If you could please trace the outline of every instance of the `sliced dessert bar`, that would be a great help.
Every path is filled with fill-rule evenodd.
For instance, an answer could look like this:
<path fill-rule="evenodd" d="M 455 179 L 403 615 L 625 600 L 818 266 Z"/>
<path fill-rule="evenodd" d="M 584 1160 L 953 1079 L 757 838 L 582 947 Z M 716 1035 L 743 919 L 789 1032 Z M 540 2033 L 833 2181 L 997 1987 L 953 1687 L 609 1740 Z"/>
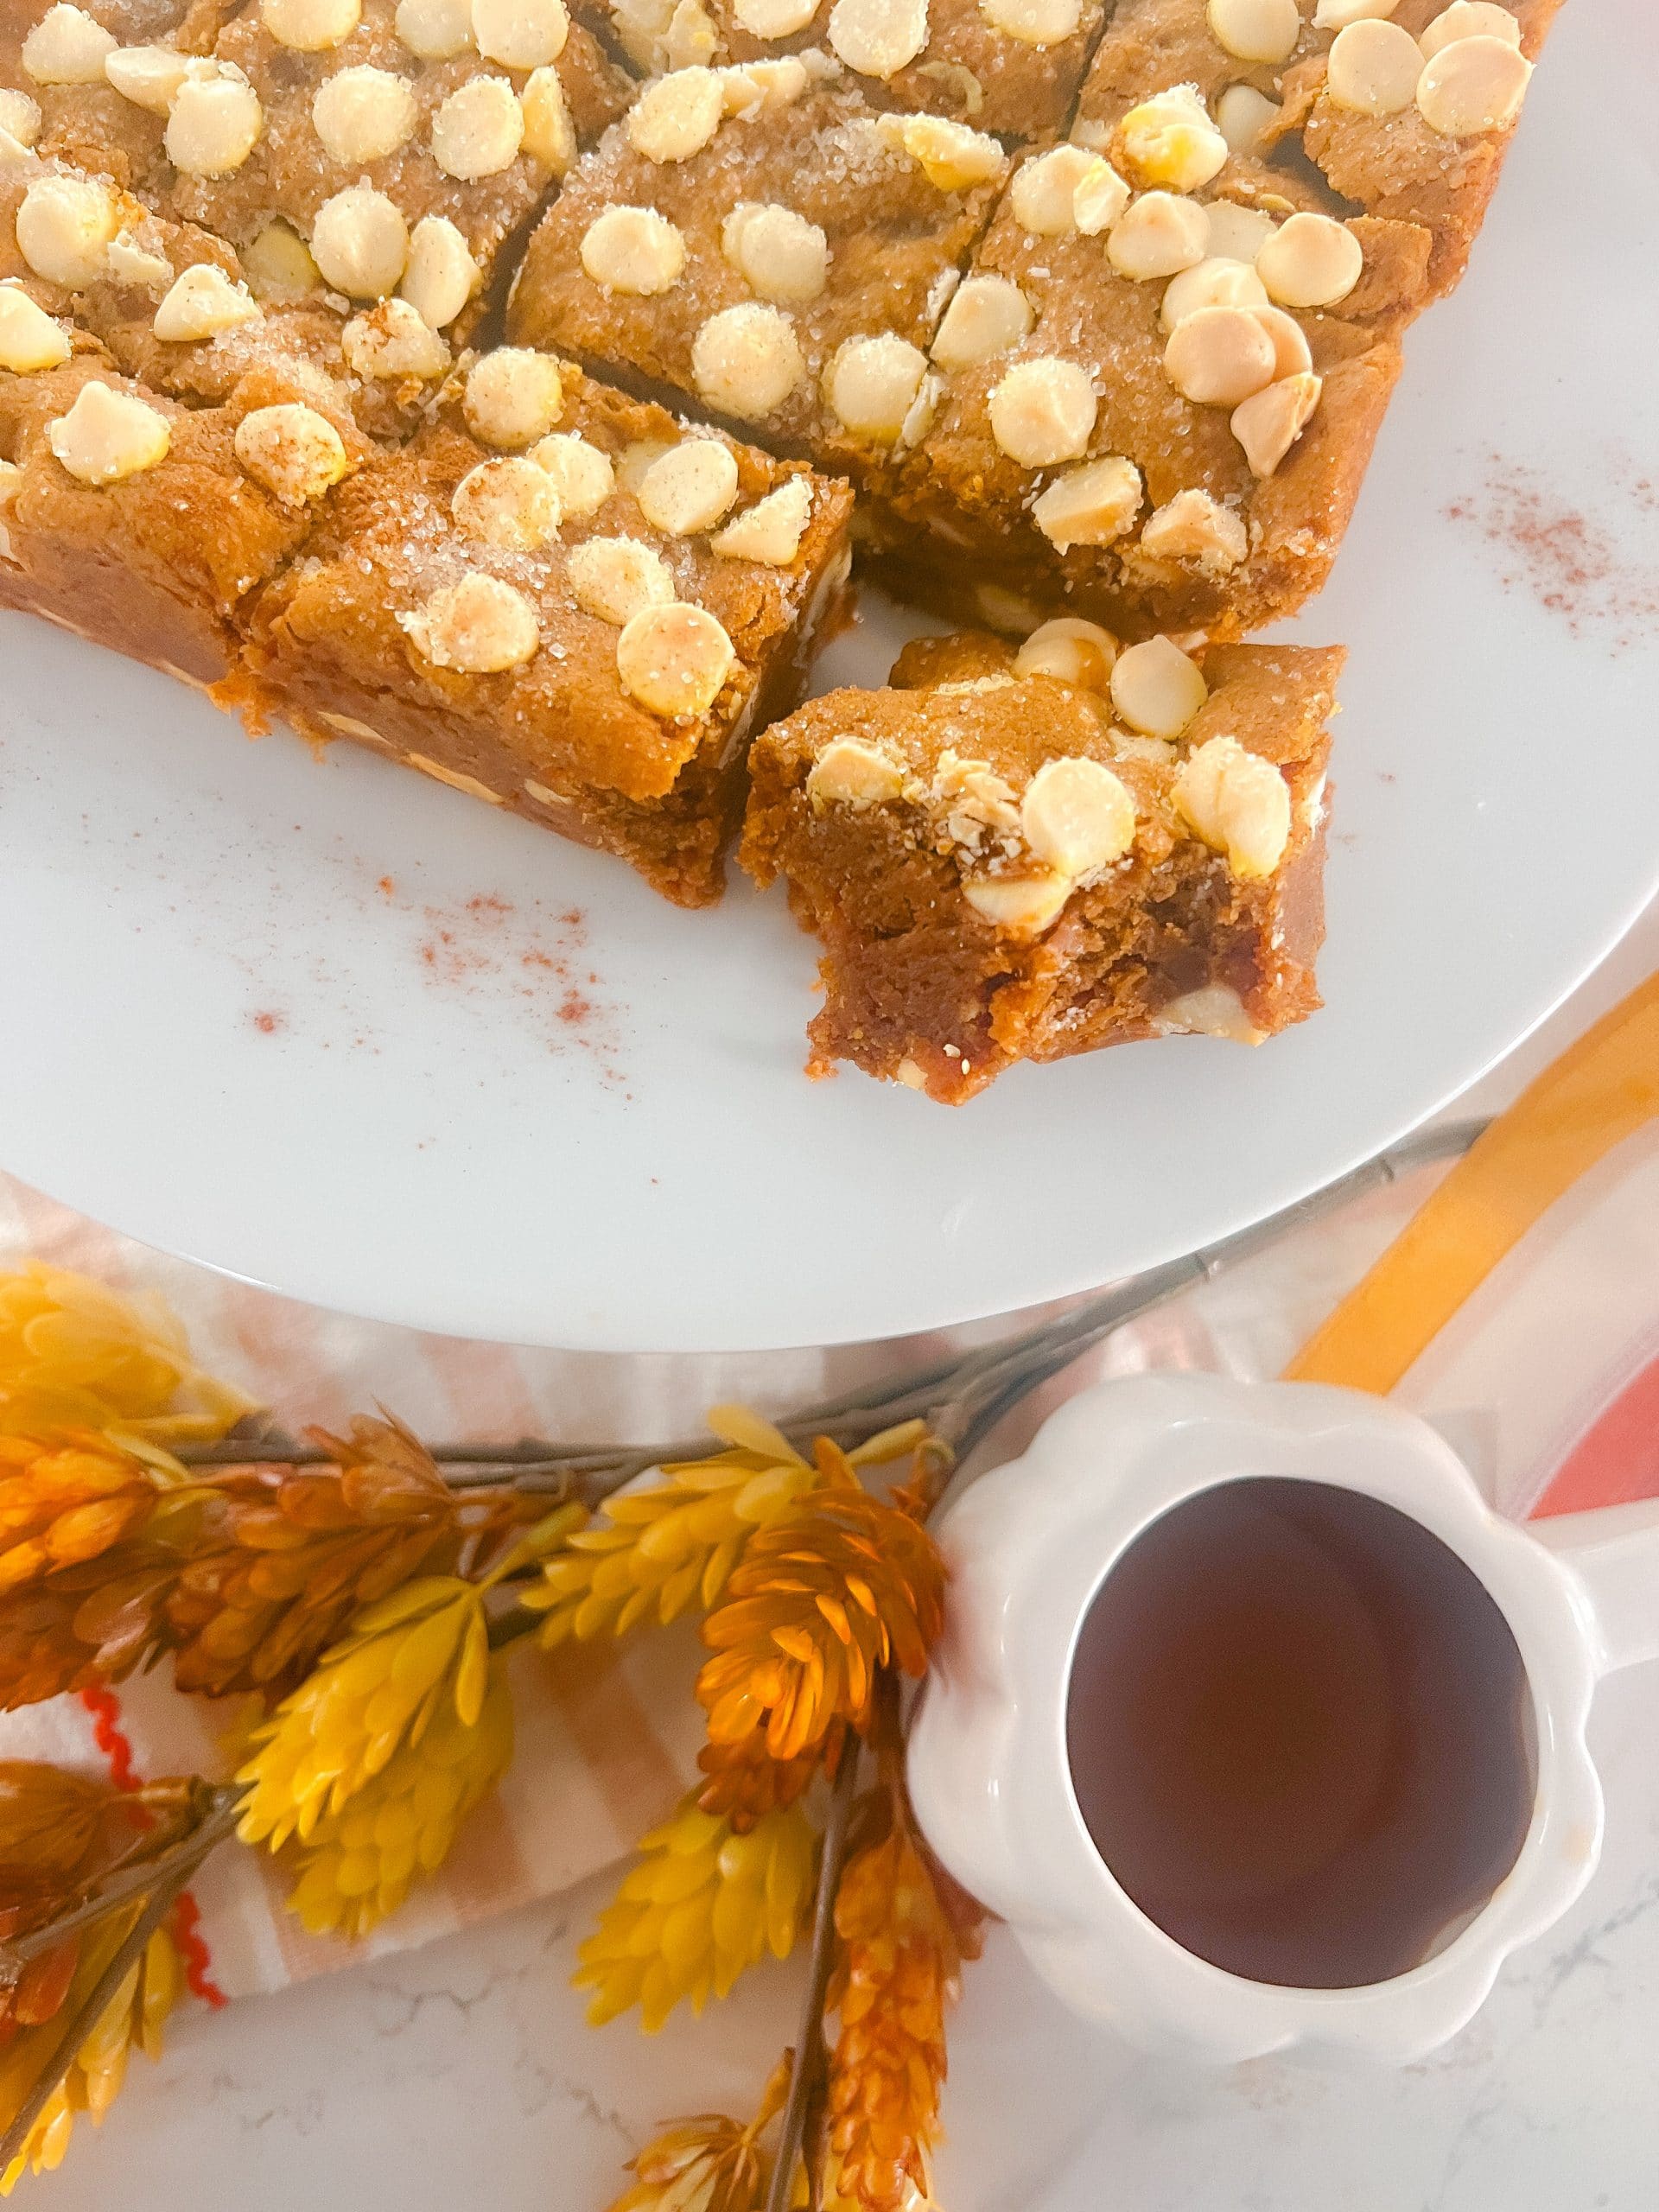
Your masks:
<path fill-rule="evenodd" d="M 254 607 L 238 692 L 252 720 L 278 712 L 315 741 L 346 737 L 383 751 L 459 789 L 628 860 L 664 896 L 692 906 L 719 895 L 722 851 L 741 807 L 747 737 L 798 698 L 817 630 L 836 617 L 848 565 L 849 490 L 607 388 L 546 355 L 506 347 L 478 359 L 408 448 L 380 457 L 342 485 L 303 551 Z"/>
<path fill-rule="evenodd" d="M 270 577 L 306 535 L 315 500 L 359 457 L 329 420 L 275 384 L 238 393 L 226 406 L 190 408 L 121 375 L 96 340 L 64 333 L 63 357 L 25 373 L 0 372 L 0 607 L 25 609 L 202 687 L 226 675 L 239 611 L 248 594 Z M 18 345 L 28 328 L 49 354 L 59 327 L 22 293 L 0 288 L 0 327 Z"/>
<path fill-rule="evenodd" d="M 1019 652 L 988 635 L 926 642 L 901 656 L 893 690 L 830 693 L 766 732 L 755 745 L 741 861 L 764 886 L 782 874 L 798 921 L 823 940 L 824 1004 L 810 1026 L 814 1074 L 842 1059 L 954 1104 L 971 1096 L 1015 1061 L 1053 1059 L 1128 1040 L 1195 1031 L 1256 1041 L 1318 1007 L 1313 963 L 1323 933 L 1324 772 L 1340 651 L 1215 645 L 1191 658 L 1161 638 L 1122 651 L 1096 626 L 1065 618 L 1038 630 Z"/>
<path fill-rule="evenodd" d="M 1174 84 L 1192 84 L 1208 105 L 1242 161 L 1265 160 L 1285 175 L 1317 176 L 1348 210 L 1421 226 L 1431 238 L 1427 296 L 1457 282 L 1497 181 L 1535 59 L 1560 0 L 1325 0 L 1298 9 L 1295 0 L 1118 0 L 1082 92 L 1074 137 L 1110 132 L 1139 102 Z"/>
<path fill-rule="evenodd" d="M 848 67 L 873 104 L 944 115 L 997 134 L 1025 138 L 1053 133 L 1065 122 L 1106 10 L 1102 0 L 610 0 L 612 20 L 625 48 L 641 67 L 654 73 L 697 63 L 746 61 L 823 48 Z"/>
<path fill-rule="evenodd" d="M 569 351 L 620 380 L 868 484 L 888 474 L 893 454 L 921 430 L 931 388 L 925 351 L 959 270 L 983 225 L 1007 160 L 996 139 L 941 118 L 877 112 L 836 63 L 824 77 L 814 55 L 717 72 L 690 67 L 652 82 L 626 118 L 578 163 L 533 238 L 509 306 L 509 332 L 518 341 Z"/>

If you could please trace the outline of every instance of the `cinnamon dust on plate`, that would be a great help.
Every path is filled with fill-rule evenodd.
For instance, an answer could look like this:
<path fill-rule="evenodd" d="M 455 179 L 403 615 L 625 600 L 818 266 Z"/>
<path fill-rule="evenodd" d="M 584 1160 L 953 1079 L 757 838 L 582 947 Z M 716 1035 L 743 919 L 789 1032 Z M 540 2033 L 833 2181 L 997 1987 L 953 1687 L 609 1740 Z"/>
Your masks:
<path fill-rule="evenodd" d="M 1480 456 L 1483 475 L 1478 488 L 1452 501 L 1444 511 L 1448 518 L 1473 531 L 1495 554 L 1503 589 L 1523 592 L 1562 622 L 1574 638 L 1593 639 L 1615 653 L 1659 636 L 1659 484 L 1611 455 L 1601 481 L 1599 511 L 1592 514 L 1567 496 L 1543 470 L 1491 450 Z"/>

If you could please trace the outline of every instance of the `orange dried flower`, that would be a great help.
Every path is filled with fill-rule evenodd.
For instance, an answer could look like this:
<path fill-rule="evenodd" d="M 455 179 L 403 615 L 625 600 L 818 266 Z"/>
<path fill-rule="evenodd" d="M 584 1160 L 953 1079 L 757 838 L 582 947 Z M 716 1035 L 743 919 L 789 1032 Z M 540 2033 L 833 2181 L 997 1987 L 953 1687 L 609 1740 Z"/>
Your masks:
<path fill-rule="evenodd" d="M 829 1995 L 830 2009 L 840 2014 L 826 2091 L 826 2150 L 823 2196 L 826 2212 L 896 2212 L 930 2195 L 930 2160 L 939 2135 L 939 2101 L 946 2071 L 944 2013 L 957 1988 L 964 1942 L 904 1820 L 890 1815 L 887 1831 L 856 1852 L 842 1872 L 836 1900 L 836 1929 L 841 1948 Z"/>
<path fill-rule="evenodd" d="M 754 2119 L 746 2126 L 720 2114 L 702 2114 L 667 2124 L 661 2133 L 628 2164 L 637 2180 L 609 2209 L 609 2212 L 762 2212 L 770 2183 L 772 2161 L 757 2139 L 781 2109 L 787 2093 L 791 2055 L 787 2053 L 770 2078 Z M 797 2190 L 791 2201 L 804 2202 L 804 2192 Z"/>
<path fill-rule="evenodd" d="M 727 1816 L 735 1834 L 745 1834 L 769 1812 L 794 1802 L 805 1793 L 820 1770 L 833 1778 L 845 1739 L 845 1723 L 836 1720 L 820 1742 L 791 1760 L 778 1761 L 767 1751 L 765 1725 L 759 1725 L 734 1744 L 706 1744 L 699 1752 L 698 1764 L 707 1779 L 699 1789 L 696 1802 L 702 1811 Z"/>
<path fill-rule="evenodd" d="M 0 1942 L 41 1929 L 76 1902 L 86 1887 L 117 1860 L 142 1832 L 132 1802 L 105 1783 L 41 1763 L 0 1760 Z M 80 1936 L 73 1935 L 29 1961 L 10 1980 L 0 1968 L 0 2049 L 10 2044 L 18 2031 L 43 2024 L 55 2016 L 65 1999 L 81 1955 Z"/>
<path fill-rule="evenodd" d="M 89 1433 L 49 1440 L 34 1437 L 0 1435 L 0 1598 L 9 1596 L 59 1568 L 84 1564 L 105 1554 L 148 1515 L 158 1499 L 157 1478 L 141 1460 Z"/>
<path fill-rule="evenodd" d="M 823 1480 L 792 1516 L 754 1535 L 720 1605 L 703 1623 L 702 1636 L 714 1655 L 700 1669 L 696 1693 L 706 1710 L 710 1743 L 733 1745 L 760 1730 L 770 1758 L 785 1763 L 824 1745 L 838 1722 L 866 1729 L 880 1669 L 891 1665 L 919 1677 L 942 1624 L 944 1574 L 937 1548 L 902 1492 L 896 1502 L 877 1501 L 862 1490 L 844 1456 L 827 1439 L 815 1446 Z"/>

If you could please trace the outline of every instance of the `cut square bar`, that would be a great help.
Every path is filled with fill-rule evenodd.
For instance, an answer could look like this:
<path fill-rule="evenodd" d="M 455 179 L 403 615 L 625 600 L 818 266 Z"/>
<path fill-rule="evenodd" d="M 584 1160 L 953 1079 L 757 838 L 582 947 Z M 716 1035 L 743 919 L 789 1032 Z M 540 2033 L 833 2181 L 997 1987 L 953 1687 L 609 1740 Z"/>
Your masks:
<path fill-rule="evenodd" d="M 277 712 L 315 741 L 346 737 L 391 754 L 451 785 L 629 861 L 666 898 L 693 906 L 719 895 L 722 851 L 740 811 L 748 735 L 798 698 L 817 631 L 838 619 L 847 568 L 848 489 L 605 387 L 546 356 L 505 348 L 480 358 L 407 448 L 382 456 L 340 486 L 304 550 L 254 608 L 238 689 L 252 719 Z"/>
<path fill-rule="evenodd" d="M 1161 639 L 1123 652 L 1092 626 L 1065 620 L 1037 632 L 1020 652 L 987 635 L 924 642 L 900 658 L 893 690 L 830 693 L 765 733 L 754 747 L 741 861 L 763 886 L 784 876 L 798 920 L 823 941 L 823 1006 L 810 1025 L 811 1073 L 825 1074 L 839 1059 L 958 1104 L 1019 1060 L 1051 1060 L 1125 1041 L 1193 1031 L 1257 1041 L 1318 1007 L 1313 962 L 1323 932 L 1324 776 L 1340 651 L 1215 645 L 1189 658 Z"/>

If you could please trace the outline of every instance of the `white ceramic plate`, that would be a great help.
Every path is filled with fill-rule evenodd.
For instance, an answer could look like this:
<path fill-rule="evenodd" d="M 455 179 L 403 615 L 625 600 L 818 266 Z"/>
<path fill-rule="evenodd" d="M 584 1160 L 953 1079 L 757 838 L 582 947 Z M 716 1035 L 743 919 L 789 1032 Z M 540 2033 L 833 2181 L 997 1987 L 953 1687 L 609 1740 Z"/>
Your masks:
<path fill-rule="evenodd" d="M 1469 281 L 1410 334 L 1409 362 L 1333 584 L 1293 633 L 1351 646 L 1337 735 L 1323 1014 L 1261 1051 L 1184 1039 L 1015 1073 L 957 1112 L 851 1073 L 815 1085 L 800 1073 L 815 957 L 782 906 L 738 885 L 715 912 L 688 917 L 660 903 L 624 870 L 341 746 L 320 765 L 285 734 L 256 745 L 184 689 L 14 615 L 0 630 L 0 1163 L 57 1197 L 146 1240 L 319 1303 L 453 1332 L 605 1350 L 754 1348 L 887 1335 L 1018 1306 L 1148 1266 L 1290 1201 L 1388 1142 L 1465 1085 L 1546 1014 L 1615 942 L 1659 881 L 1659 405 L 1652 128 L 1659 70 L 1637 0 L 1565 11 Z M 1551 608 L 1552 559 L 1514 541 L 1505 518 L 1586 518 L 1564 550 L 1593 574 Z M 902 625 L 877 614 L 826 658 L 821 681 L 880 680 Z"/>

